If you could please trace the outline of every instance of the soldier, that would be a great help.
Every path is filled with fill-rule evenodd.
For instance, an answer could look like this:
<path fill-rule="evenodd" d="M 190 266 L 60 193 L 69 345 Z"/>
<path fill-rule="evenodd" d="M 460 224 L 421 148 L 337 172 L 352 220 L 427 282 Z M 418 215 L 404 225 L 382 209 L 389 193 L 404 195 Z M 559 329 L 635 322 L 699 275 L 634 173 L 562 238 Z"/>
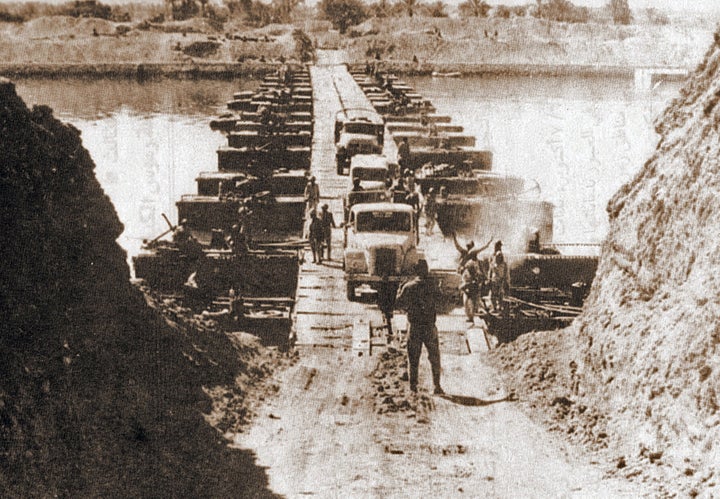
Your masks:
<path fill-rule="evenodd" d="M 540 236 L 539 230 L 533 228 L 530 230 L 531 236 L 528 241 L 527 248 L 527 253 L 534 253 L 538 254 L 541 253 L 541 249 Z"/>
<path fill-rule="evenodd" d="M 305 188 L 304 194 L 304 198 L 306 203 L 306 212 L 309 213 L 316 210 L 319 203 L 320 197 L 319 186 L 317 185 L 315 176 L 310 176 Z"/>
<path fill-rule="evenodd" d="M 227 244 L 235 255 L 240 255 L 245 254 L 249 250 L 247 236 L 246 236 L 244 223 L 241 222 L 232 226 L 226 239 Z"/>
<path fill-rule="evenodd" d="M 392 202 L 405 202 L 405 199 L 408 194 L 403 177 L 398 177 L 398 178 L 395 184 L 392 188 Z"/>
<path fill-rule="evenodd" d="M 485 278 L 481 271 L 477 260 L 473 259 L 467 263 L 462 274 L 462 282 L 459 288 L 463 294 L 463 304 L 468 323 L 474 323 L 474 317 L 477 311 L 477 306 L 481 298 L 481 291 Z"/>
<path fill-rule="evenodd" d="M 331 261 L 331 248 L 332 228 L 336 228 L 333 215 L 329 210 L 329 204 L 323 204 L 320 219 L 323 231 L 323 244 L 327 250 L 327 260 Z"/>
<path fill-rule="evenodd" d="M 494 255 L 500 252 L 501 254 L 502 250 L 502 242 L 503 241 L 499 240 L 495 242 L 493 253 Z"/>
<path fill-rule="evenodd" d="M 410 155 L 410 149 L 409 142 L 407 137 L 403 137 L 403 139 L 398 147 L 398 151 L 397 155 L 400 168 L 404 171 L 408 166 Z"/>
<path fill-rule="evenodd" d="M 393 332 L 392 325 L 392 321 L 398 287 L 397 283 L 390 281 L 387 273 L 384 273 L 378 286 L 377 295 L 376 295 L 378 307 L 382 312 L 388 332 L 388 336 L 392 338 Z"/>
<path fill-rule="evenodd" d="M 428 191 L 425 200 L 424 208 L 426 233 L 428 236 L 432 235 L 434 227 L 436 222 L 437 208 L 437 201 L 434 188 L 432 186 Z"/>
<path fill-rule="evenodd" d="M 490 239 L 485 245 L 479 248 L 475 248 L 475 243 L 471 240 L 466 243 L 466 247 L 464 249 L 458 242 L 456 234 L 453 232 L 453 241 L 459 254 L 459 259 L 458 272 L 462 273 L 466 264 L 470 261 L 477 258 L 477 255 L 488 247 L 492 241 L 492 236 Z"/>
<path fill-rule="evenodd" d="M 323 232 L 322 223 L 318 217 L 316 211 L 312 210 L 310 214 L 311 219 L 309 229 L 309 238 L 313 259 L 313 263 L 322 263 L 322 252 Z"/>
<path fill-rule="evenodd" d="M 193 236 L 187 228 L 187 219 L 183 219 L 175 228 L 173 232 L 173 241 L 181 254 L 187 257 L 191 262 L 195 262 L 204 256 L 201 244 Z"/>
<path fill-rule="evenodd" d="M 413 217 L 414 225 L 416 228 L 416 242 L 419 243 L 419 229 L 418 229 L 420 209 L 420 198 L 418 192 L 415 190 L 410 190 L 405 197 L 404 203 L 409 205 L 413 207 Z"/>
<path fill-rule="evenodd" d="M 402 286 L 398 293 L 395 307 L 406 310 L 409 327 L 409 332 L 407 345 L 408 355 L 410 388 L 412 392 L 417 392 L 418 374 L 418 367 L 423 343 L 427 350 L 432 372 L 435 394 L 441 395 L 445 393 L 440 384 L 441 367 L 438 334 L 435 326 L 436 318 L 436 306 L 439 299 L 439 291 L 436 285 L 429 277 L 429 270 L 426 262 L 422 260 L 415 265 L 416 277 Z"/>
<path fill-rule="evenodd" d="M 494 256 L 491 262 L 489 272 L 489 276 L 491 291 L 491 299 L 493 310 L 497 312 L 502 312 L 505 308 L 504 299 L 510 287 L 510 279 L 508 266 L 501 251 L 497 251 Z"/>
<path fill-rule="evenodd" d="M 361 178 L 357 177 L 353 179 L 353 186 L 351 190 L 353 192 L 357 192 L 362 191 L 364 190 L 361 184 Z"/>

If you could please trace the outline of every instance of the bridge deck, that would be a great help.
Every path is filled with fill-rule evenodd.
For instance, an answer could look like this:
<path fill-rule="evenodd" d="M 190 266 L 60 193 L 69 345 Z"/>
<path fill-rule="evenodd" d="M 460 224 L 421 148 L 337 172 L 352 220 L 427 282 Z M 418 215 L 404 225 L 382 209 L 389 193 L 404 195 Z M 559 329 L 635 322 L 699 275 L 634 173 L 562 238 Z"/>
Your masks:
<path fill-rule="evenodd" d="M 344 273 L 342 269 L 342 249 L 343 233 L 341 227 L 333 230 L 332 261 L 324 260 L 322 265 L 313 264 L 311 253 L 306 251 L 306 260 L 300 270 L 296 308 L 296 322 L 297 346 L 318 346 L 351 347 L 353 343 L 353 329 L 363 329 L 370 319 L 378 323 L 381 319 L 380 313 L 374 305 L 350 302 L 346 300 Z M 337 112 L 344 106 L 372 108 L 370 103 L 342 64 L 320 64 L 310 68 L 313 94 L 315 122 L 312 149 L 311 173 L 315 176 L 320 187 L 321 203 L 328 203 L 337 225 L 342 221 L 342 207 L 341 196 L 348 188 L 348 177 L 337 175 L 335 167 L 334 120 Z"/>

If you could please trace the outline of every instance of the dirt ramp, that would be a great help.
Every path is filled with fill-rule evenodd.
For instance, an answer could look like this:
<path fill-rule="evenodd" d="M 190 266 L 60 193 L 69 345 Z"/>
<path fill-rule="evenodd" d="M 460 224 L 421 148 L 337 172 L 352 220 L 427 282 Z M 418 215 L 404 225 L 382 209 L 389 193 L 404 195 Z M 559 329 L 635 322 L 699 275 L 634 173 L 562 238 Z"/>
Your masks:
<path fill-rule="evenodd" d="M 0 489 L 5 497 L 198 497 L 269 496 L 264 470 L 255 466 L 252 453 L 228 449 L 219 432 L 205 420 L 220 409 L 209 394 L 217 387 L 235 387 L 240 380 L 263 377 L 261 347 L 239 345 L 214 327 L 159 313 L 157 304 L 148 303 L 142 293 L 130 284 L 125 254 L 115 241 L 123 230 L 112 205 L 95 178 L 93 162 L 81 143 L 79 131 L 54 119 L 48 107 L 26 108 L 9 81 L 0 80 L 0 227 L 0 384 Z"/>

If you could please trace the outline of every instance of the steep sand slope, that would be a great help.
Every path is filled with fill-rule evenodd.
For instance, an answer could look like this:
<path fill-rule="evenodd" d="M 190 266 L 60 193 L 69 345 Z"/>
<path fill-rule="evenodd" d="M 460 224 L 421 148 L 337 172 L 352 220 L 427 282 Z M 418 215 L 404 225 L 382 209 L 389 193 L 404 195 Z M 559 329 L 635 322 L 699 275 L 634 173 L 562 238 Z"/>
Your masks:
<path fill-rule="evenodd" d="M 709 495 L 720 495 L 720 421 L 718 393 L 720 378 L 720 276 L 720 138 L 718 128 L 720 121 L 720 51 L 716 42 L 682 91 L 656 123 L 662 138 L 656 151 L 636 177 L 616 194 L 609 204 L 610 230 L 603 248 L 598 273 L 582 316 L 566 332 L 530 334 L 494 354 L 497 362 L 505 366 L 531 407 L 549 415 L 553 427 L 596 449 L 607 449 L 606 459 L 619 474 L 653 478 L 661 491 Z"/>
<path fill-rule="evenodd" d="M 0 488 L 4 497 L 153 497 L 267 495 L 265 472 L 254 465 L 254 457 L 248 452 L 228 449 L 221 435 L 208 421 L 218 421 L 219 428 L 236 427 L 238 420 L 222 413 L 242 405 L 245 387 L 268 373 L 259 345 L 237 340 L 200 321 L 190 322 L 180 315 L 159 314 L 156 305 L 130 284 L 126 256 L 115 241 L 123 229 L 112 206 L 94 176 L 94 164 L 81 143 L 78 131 L 54 119 L 48 107 L 26 108 L 8 81 L 0 81 L 0 318 Z"/>
<path fill-rule="evenodd" d="M 657 150 L 634 180 L 615 195 L 608 205 L 611 227 L 604 248 L 596 282 L 579 325 L 579 342 L 586 353 L 582 375 L 597 384 L 592 387 L 618 420 L 617 424 L 637 422 L 637 429 L 624 437 L 626 447 L 664 453 L 663 458 L 682 470 L 714 467 L 711 473 L 718 473 L 719 454 L 718 384 L 720 380 L 720 331 L 718 324 L 720 309 L 720 151 L 718 129 L 720 110 L 716 105 L 720 96 L 720 51 L 715 44 L 691 80 L 659 120 L 657 128 L 662 137 Z"/>

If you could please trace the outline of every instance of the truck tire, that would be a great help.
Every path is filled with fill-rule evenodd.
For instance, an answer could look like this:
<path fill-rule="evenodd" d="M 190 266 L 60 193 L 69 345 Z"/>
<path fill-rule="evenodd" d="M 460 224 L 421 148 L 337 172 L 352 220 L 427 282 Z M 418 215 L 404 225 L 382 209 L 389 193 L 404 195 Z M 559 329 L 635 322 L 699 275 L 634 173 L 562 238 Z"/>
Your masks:
<path fill-rule="evenodd" d="M 347 285 L 346 292 L 347 300 L 352 302 L 356 300 L 355 293 L 356 283 L 352 281 L 347 281 Z"/>

